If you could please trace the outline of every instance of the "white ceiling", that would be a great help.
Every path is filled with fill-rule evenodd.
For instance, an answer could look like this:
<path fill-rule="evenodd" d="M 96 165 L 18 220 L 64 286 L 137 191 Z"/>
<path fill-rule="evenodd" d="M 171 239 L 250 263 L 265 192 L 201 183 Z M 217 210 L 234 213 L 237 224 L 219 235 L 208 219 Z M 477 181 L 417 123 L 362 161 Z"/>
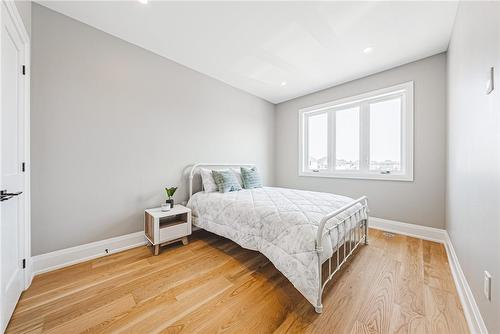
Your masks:
<path fill-rule="evenodd" d="M 147 4 L 142 4 L 137 1 L 38 1 L 43 5 L 198 71 L 274 103 L 280 102 L 442 52 L 447 49 L 457 8 L 457 2 L 396 2 L 167 2 L 151 1 Z M 374 50 L 367 54 L 362 51 L 370 46 Z"/>

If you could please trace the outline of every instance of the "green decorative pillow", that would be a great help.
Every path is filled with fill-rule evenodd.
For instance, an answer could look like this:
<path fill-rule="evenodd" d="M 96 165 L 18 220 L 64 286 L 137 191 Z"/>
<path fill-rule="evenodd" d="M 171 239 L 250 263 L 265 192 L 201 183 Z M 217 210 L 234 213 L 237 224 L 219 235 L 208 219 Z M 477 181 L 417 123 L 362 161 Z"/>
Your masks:
<path fill-rule="evenodd" d="M 243 186 L 243 188 L 247 189 L 258 188 L 263 187 L 262 180 L 260 176 L 255 167 L 250 168 L 240 167 L 241 171 Z"/>
<path fill-rule="evenodd" d="M 242 189 L 234 172 L 230 170 L 212 170 L 212 175 L 216 184 L 218 188 L 218 191 L 224 193 L 234 191 L 238 191 Z"/>

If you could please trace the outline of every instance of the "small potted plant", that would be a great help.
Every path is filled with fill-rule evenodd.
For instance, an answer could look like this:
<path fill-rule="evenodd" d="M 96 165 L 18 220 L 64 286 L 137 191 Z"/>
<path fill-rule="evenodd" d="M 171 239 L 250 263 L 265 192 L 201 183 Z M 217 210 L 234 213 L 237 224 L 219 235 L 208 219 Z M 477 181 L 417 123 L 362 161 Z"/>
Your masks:
<path fill-rule="evenodd" d="M 168 188 L 165 188 L 166 195 L 168 199 L 166 201 L 166 205 L 170 204 L 170 208 L 173 208 L 174 206 L 174 201 L 173 196 L 177 189 L 177 187 L 172 187 Z"/>

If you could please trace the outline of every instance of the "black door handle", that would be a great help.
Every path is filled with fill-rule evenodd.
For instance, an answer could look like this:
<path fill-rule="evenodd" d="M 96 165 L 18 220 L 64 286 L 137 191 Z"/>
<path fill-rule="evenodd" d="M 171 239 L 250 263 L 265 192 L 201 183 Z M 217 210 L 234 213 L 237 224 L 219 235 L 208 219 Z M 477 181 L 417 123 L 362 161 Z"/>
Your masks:
<path fill-rule="evenodd" d="M 1 190 L 0 193 L 0 201 L 5 201 L 10 199 L 23 193 L 22 192 L 22 191 L 14 193 L 8 193 L 7 190 Z"/>

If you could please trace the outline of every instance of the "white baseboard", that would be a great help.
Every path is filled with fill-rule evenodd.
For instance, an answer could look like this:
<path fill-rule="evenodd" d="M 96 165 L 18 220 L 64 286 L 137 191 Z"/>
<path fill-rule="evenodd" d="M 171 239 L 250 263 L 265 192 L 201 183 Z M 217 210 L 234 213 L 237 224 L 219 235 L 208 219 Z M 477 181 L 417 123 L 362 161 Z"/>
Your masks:
<path fill-rule="evenodd" d="M 34 276 L 33 265 L 33 257 L 28 257 L 26 260 L 26 264 L 24 280 L 24 288 L 25 290 L 28 289 L 32 282 Z"/>
<path fill-rule="evenodd" d="M 433 241 L 441 243 L 445 243 L 446 235 L 446 231 L 443 229 L 434 228 L 430 227 L 406 223 L 374 217 L 369 217 L 369 227 L 385 231 L 409 236 L 426 240 Z"/>
<path fill-rule="evenodd" d="M 470 331 L 473 334 L 488 334 L 488 332 L 478 308 L 471 290 L 464 274 L 462 270 L 456 254 L 448 234 L 446 230 L 406 223 L 373 217 L 369 217 L 369 227 L 385 231 L 437 242 L 443 243 L 447 253 L 448 260 L 454 281 Z"/>
<path fill-rule="evenodd" d="M 462 270 L 457 256 L 448 233 L 446 233 L 445 240 L 445 244 L 448 260 L 455 284 L 469 328 L 472 334 L 489 334 L 485 324 L 471 290 L 466 278 Z"/>
<path fill-rule="evenodd" d="M 31 278 L 35 275 L 54 270 L 71 265 L 111 254 L 146 244 L 144 232 L 137 232 L 108 239 L 56 251 L 32 257 L 28 262 L 27 269 L 32 273 Z"/>

